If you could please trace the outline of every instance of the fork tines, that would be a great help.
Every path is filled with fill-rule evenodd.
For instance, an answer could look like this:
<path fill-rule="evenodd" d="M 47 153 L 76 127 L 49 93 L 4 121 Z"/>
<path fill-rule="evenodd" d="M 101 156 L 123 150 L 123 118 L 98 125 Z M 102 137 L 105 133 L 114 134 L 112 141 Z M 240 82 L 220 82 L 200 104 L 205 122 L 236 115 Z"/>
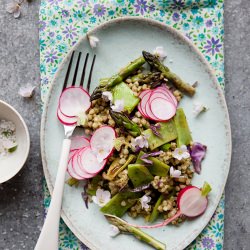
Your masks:
<path fill-rule="evenodd" d="M 74 65 L 75 68 L 73 78 L 71 84 L 69 84 L 69 81 L 71 70 L 73 67 L 74 57 L 76 57 L 77 52 L 75 51 L 73 51 L 71 55 L 70 61 L 68 66 L 64 82 L 63 89 L 63 90 L 68 86 L 75 86 L 77 81 L 77 78 L 79 67 L 80 64 L 83 59 L 82 52 L 78 52 L 77 60 L 75 66 Z M 84 81 L 86 73 L 87 65 L 88 65 L 89 53 L 87 53 L 84 60 L 81 76 L 79 86 L 85 87 L 84 86 Z M 89 71 L 89 72 L 86 89 L 89 92 L 92 76 L 94 66 L 96 57 L 96 55 L 94 55 Z"/>

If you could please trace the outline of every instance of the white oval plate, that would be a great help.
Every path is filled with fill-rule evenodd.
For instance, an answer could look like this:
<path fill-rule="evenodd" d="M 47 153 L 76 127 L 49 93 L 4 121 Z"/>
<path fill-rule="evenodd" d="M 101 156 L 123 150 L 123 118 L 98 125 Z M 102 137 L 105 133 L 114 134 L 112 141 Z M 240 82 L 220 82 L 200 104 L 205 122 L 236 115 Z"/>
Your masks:
<path fill-rule="evenodd" d="M 89 52 L 92 59 L 94 52 L 97 56 L 92 82 L 91 91 L 96 87 L 100 78 L 111 76 L 130 61 L 140 56 L 142 50 L 152 51 L 157 46 L 162 46 L 166 49 L 169 59 L 174 60 L 171 64 L 166 59 L 166 64 L 181 77 L 190 83 L 199 82 L 196 95 L 192 98 L 186 97 L 181 101 L 181 106 L 183 106 L 193 135 L 193 139 L 208 146 L 206 158 L 203 162 L 201 175 L 195 175 L 193 185 L 202 186 L 204 181 L 208 181 L 213 189 L 209 197 L 209 205 L 204 215 L 184 223 L 180 227 L 168 226 L 163 228 L 146 230 L 147 232 L 159 240 L 166 243 L 168 249 L 182 249 L 192 242 L 199 234 L 209 221 L 217 206 L 222 194 L 226 181 L 230 165 L 231 151 L 231 134 L 228 113 L 223 93 L 215 78 L 214 74 L 202 55 L 185 37 L 173 29 L 156 21 L 135 17 L 129 17 L 112 20 L 95 28 L 91 33 L 100 39 L 100 43 L 97 49 L 92 51 L 85 36 L 81 39 L 73 49 L 85 53 Z M 91 204 L 89 209 L 85 208 L 81 196 L 81 188 L 72 188 L 66 185 L 63 199 L 62 218 L 77 237 L 84 243 L 92 249 L 105 249 L 114 250 L 121 249 L 126 250 L 135 249 L 139 250 L 152 249 L 147 245 L 142 243 L 131 236 L 121 235 L 116 238 L 109 238 L 109 225 L 95 204 Z M 56 114 L 57 105 L 69 59 L 69 54 L 61 64 L 51 87 L 44 110 L 41 131 L 41 147 L 44 171 L 50 192 L 52 191 L 55 180 L 62 141 L 64 136 L 63 127 L 57 119 Z M 194 101 L 199 101 L 209 107 L 209 111 L 195 119 L 192 113 Z M 133 220 L 125 216 L 131 222 Z"/>

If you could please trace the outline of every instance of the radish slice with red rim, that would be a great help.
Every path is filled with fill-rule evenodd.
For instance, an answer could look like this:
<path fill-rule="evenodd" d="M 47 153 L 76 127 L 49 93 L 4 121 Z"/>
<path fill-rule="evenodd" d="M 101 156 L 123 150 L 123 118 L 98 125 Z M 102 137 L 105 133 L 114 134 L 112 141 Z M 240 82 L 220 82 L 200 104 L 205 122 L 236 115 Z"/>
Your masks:
<path fill-rule="evenodd" d="M 139 103 L 137 107 L 139 112 L 140 112 L 143 117 L 145 117 L 146 116 L 142 110 L 140 103 Z"/>
<path fill-rule="evenodd" d="M 68 163 L 68 167 L 67 170 L 70 176 L 78 180 L 80 180 L 84 179 L 84 178 L 76 173 L 73 167 L 72 163 L 73 159 L 71 157 Z"/>
<path fill-rule="evenodd" d="M 62 114 L 63 114 L 68 117 L 74 117 L 78 115 L 83 112 L 87 111 L 90 107 L 91 106 L 90 97 L 88 93 L 81 87 L 70 87 L 65 89 L 62 93 L 60 97 L 59 104 L 59 108 Z"/>
<path fill-rule="evenodd" d="M 79 149 L 85 147 L 89 146 L 90 144 L 89 139 L 83 136 L 74 136 L 76 137 L 72 137 L 71 141 L 71 145 L 70 149 L 73 150 Z"/>
<path fill-rule="evenodd" d="M 106 163 L 106 160 L 102 161 L 104 162 L 99 163 L 97 159 L 96 155 L 90 147 L 86 147 L 79 156 L 79 160 L 80 164 L 84 170 L 84 172 L 85 170 L 88 174 L 95 175 L 101 171 L 104 167 Z"/>
<path fill-rule="evenodd" d="M 147 93 L 151 92 L 151 90 L 145 90 L 141 92 L 138 97 L 142 99 Z"/>
<path fill-rule="evenodd" d="M 79 152 L 82 150 L 78 150 L 72 158 L 72 165 L 74 172 L 82 178 L 86 179 L 91 178 L 95 176 L 94 174 L 90 174 L 85 171 L 81 166 L 79 163 L 78 159 L 79 155 Z M 85 150 L 84 148 L 83 150 Z"/>
<path fill-rule="evenodd" d="M 202 196 L 201 194 L 201 190 L 198 188 L 193 186 L 182 190 L 178 196 L 178 206 L 181 211 L 181 213 L 188 217 L 196 217 L 202 214 L 203 214 L 206 209 L 208 204 L 208 200 L 206 196 Z M 192 201 L 194 202 L 189 202 Z"/>
<path fill-rule="evenodd" d="M 162 98 L 172 102 L 172 99 L 170 98 L 169 97 L 166 93 L 163 93 L 163 92 L 159 90 L 154 90 L 156 91 L 152 91 L 154 92 L 152 93 L 149 101 L 150 101 L 151 103 L 152 99 L 158 98 Z"/>
<path fill-rule="evenodd" d="M 176 108 L 173 103 L 166 100 L 162 98 L 156 98 L 150 103 L 150 107 L 152 112 L 158 119 L 163 120 L 168 120 L 172 118 L 175 114 L 176 112 Z"/>
<path fill-rule="evenodd" d="M 160 121 L 160 119 L 154 115 L 152 111 L 151 112 L 150 104 L 150 100 L 151 98 L 154 94 L 154 92 L 152 92 L 145 106 L 145 112 L 150 119 L 156 121 Z"/>
<path fill-rule="evenodd" d="M 148 119 L 150 119 L 156 121 L 162 121 L 156 117 L 152 112 L 150 109 L 150 105 L 149 101 L 151 96 L 153 93 L 152 89 L 151 91 L 150 89 L 143 97 L 141 100 L 140 105 L 139 103 L 138 108 L 139 112 L 143 115 L 142 116 Z"/>
<path fill-rule="evenodd" d="M 150 97 L 151 93 L 151 91 L 150 91 L 146 93 L 141 100 L 140 105 L 139 103 L 142 113 L 142 114 L 145 118 L 149 118 L 149 117 L 146 112 L 146 105 Z"/>
<path fill-rule="evenodd" d="M 62 113 L 58 107 L 57 112 L 57 116 L 59 120 L 62 124 L 72 126 L 76 124 L 77 122 L 77 118 L 75 117 L 68 117 L 63 114 Z"/>
<path fill-rule="evenodd" d="M 155 90 L 154 91 L 152 95 L 151 94 L 150 103 L 153 99 L 157 98 L 161 98 L 166 99 L 166 100 L 172 102 L 176 107 L 175 103 L 171 97 L 167 92 L 163 92 L 162 90 L 157 89 Z"/>
<path fill-rule="evenodd" d="M 68 159 L 70 160 L 76 152 L 77 150 L 75 148 L 74 150 L 70 150 L 69 156 Z"/>
<path fill-rule="evenodd" d="M 148 119 L 149 119 L 148 115 L 146 114 L 144 109 L 142 108 L 141 103 L 139 103 L 138 108 L 138 109 L 142 116 Z"/>
<path fill-rule="evenodd" d="M 146 106 L 146 107 L 147 109 L 148 107 L 148 105 L 150 110 L 152 114 L 153 113 L 151 109 L 151 102 L 158 98 L 160 98 L 166 100 L 168 102 L 172 103 L 175 108 L 176 108 L 176 107 L 173 101 L 170 97 L 166 97 L 164 94 L 158 93 L 154 93 L 150 98 Z M 160 119 L 153 114 L 154 116 L 155 117 L 156 117 L 155 120 L 161 121 L 165 121 Z M 148 110 L 148 109 L 145 110 L 147 111 L 145 112 L 149 113 Z"/>
<path fill-rule="evenodd" d="M 67 170 L 70 176 L 78 180 L 80 180 L 85 179 L 79 175 L 74 171 L 72 163 L 73 157 L 77 152 L 79 150 L 72 150 L 71 152 L 70 150 L 68 164 Z"/>
<path fill-rule="evenodd" d="M 170 90 L 165 86 L 161 86 L 157 88 L 156 87 L 155 91 L 159 91 L 163 93 L 172 99 L 172 100 L 176 107 L 178 104 L 177 100 L 176 98 Z"/>
<path fill-rule="evenodd" d="M 114 147 L 114 140 L 116 139 L 116 135 L 115 131 L 112 127 L 108 126 L 102 126 L 94 132 L 90 140 L 90 144 L 91 148 L 96 155 L 99 162 L 100 162 L 108 157 L 112 154 Z"/>

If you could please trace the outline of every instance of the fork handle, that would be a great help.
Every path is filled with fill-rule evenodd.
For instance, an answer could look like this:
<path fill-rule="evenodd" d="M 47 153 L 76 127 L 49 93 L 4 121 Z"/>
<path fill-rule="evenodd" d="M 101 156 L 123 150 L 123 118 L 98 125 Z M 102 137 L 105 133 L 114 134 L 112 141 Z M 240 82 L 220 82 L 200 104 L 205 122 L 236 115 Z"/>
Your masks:
<path fill-rule="evenodd" d="M 44 249 L 53 250 L 59 250 L 58 244 L 59 234 L 59 225 L 61 210 L 62 199 L 64 187 L 66 170 L 67 170 L 68 160 L 68 156 L 70 151 L 71 141 L 70 139 L 64 139 L 62 146 L 60 159 L 54 188 L 50 205 L 43 227 L 36 245 L 34 250 L 46 250 Z"/>

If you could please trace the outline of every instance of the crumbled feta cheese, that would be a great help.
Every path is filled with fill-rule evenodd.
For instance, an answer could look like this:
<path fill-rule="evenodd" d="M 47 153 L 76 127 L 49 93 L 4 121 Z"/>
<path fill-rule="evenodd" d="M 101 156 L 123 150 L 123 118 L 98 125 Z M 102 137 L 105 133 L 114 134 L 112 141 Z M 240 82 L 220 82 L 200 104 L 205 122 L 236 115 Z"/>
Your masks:
<path fill-rule="evenodd" d="M 6 156 L 7 154 L 15 151 L 17 147 L 16 138 L 16 128 L 14 123 L 10 121 L 2 120 L 0 120 L 0 158 Z"/>

